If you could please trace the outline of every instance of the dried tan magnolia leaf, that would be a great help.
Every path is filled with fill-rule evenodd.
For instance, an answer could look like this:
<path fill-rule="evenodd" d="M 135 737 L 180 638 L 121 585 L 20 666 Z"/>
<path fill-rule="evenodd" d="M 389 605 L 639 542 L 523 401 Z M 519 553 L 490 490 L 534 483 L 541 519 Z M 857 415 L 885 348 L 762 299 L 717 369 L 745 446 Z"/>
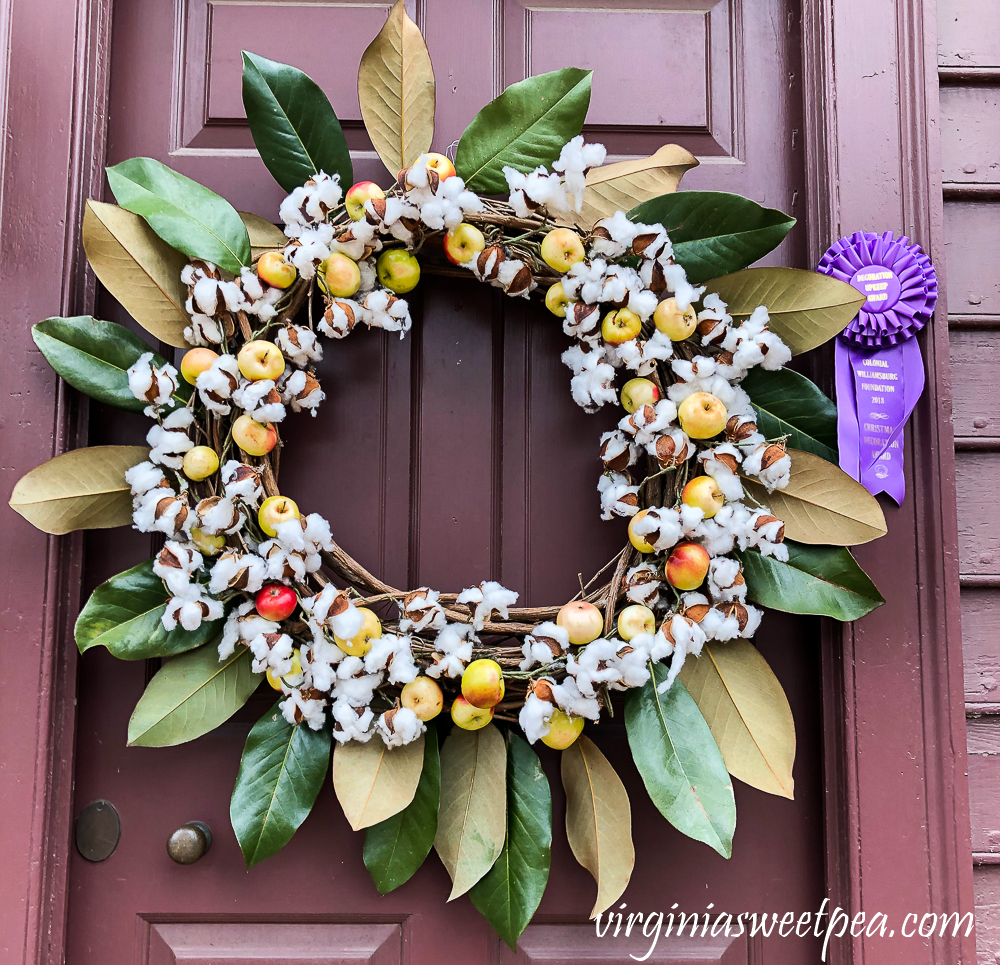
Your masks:
<path fill-rule="evenodd" d="M 362 117 L 379 157 L 393 175 L 414 162 L 419 155 L 429 150 L 434 130 L 435 86 L 432 64 L 421 31 L 405 12 L 403 0 L 399 0 L 391 9 L 385 25 L 363 54 L 359 68 L 358 87 Z"/>
<path fill-rule="evenodd" d="M 148 458 L 149 448 L 142 446 L 98 446 L 67 452 L 40 465 L 21 478 L 15 486 L 10 499 L 10 506 L 37 528 L 50 534 L 59 535 L 78 530 L 109 528 L 132 523 L 132 504 L 130 490 L 124 478 L 125 471 Z"/>
<path fill-rule="evenodd" d="M 374 737 L 366 743 L 351 741 L 336 746 L 333 757 L 333 783 L 337 797 L 353 830 L 357 831 L 385 820 L 407 807 L 413 799 L 422 772 L 424 739 L 423 735 L 418 740 L 388 750 L 380 738 Z"/>
<path fill-rule="evenodd" d="M 844 329 L 864 304 L 865 296 L 852 286 L 835 278 L 813 271 L 780 267 L 760 267 L 744 269 L 706 282 L 708 292 L 718 293 L 727 306 L 727 311 L 737 320 L 745 320 L 758 306 L 765 305 L 770 315 L 769 328 L 787 344 L 794 356 L 822 345 Z"/>
<path fill-rule="evenodd" d="M 264 251 L 285 247 L 289 240 L 280 228 L 260 216 L 248 212 L 238 211 L 239 215 L 247 229 L 250 241 L 253 257 Z"/>
<path fill-rule="evenodd" d="M 848 546 L 865 543 L 886 534 L 887 528 L 882 510 L 877 501 L 863 486 L 835 465 L 812 453 L 788 449 L 792 462 L 790 480 L 787 488 L 769 493 L 758 483 L 742 478 L 743 484 L 752 497 L 785 522 L 785 537 L 803 543 Z"/>
<path fill-rule="evenodd" d="M 700 164 L 696 157 L 678 144 L 666 144 L 649 157 L 618 162 L 591 169 L 588 173 L 581 212 L 575 216 L 576 224 L 590 226 L 620 210 L 626 213 L 637 205 L 654 197 L 676 191 L 684 172 Z"/>
<path fill-rule="evenodd" d="M 699 659 L 686 661 L 680 677 L 704 716 L 720 749 L 730 774 L 765 792 L 792 799 L 794 795 L 793 767 L 796 743 L 793 716 L 783 689 L 766 661 L 753 644 L 742 638 L 724 643 L 708 642 Z"/>
<path fill-rule="evenodd" d="M 502 850 L 506 833 L 506 747 L 502 736 L 492 723 L 479 730 L 469 731 L 454 728 L 441 749 L 441 789 L 437 831 L 434 846 L 453 883 L 449 901 L 465 893 L 490 870 Z"/>
<path fill-rule="evenodd" d="M 190 323 L 183 306 L 188 292 L 179 277 L 188 258 L 161 240 L 141 217 L 115 205 L 89 200 L 86 205 L 82 229 L 82 241 L 90 265 L 101 282 L 135 320 L 156 338 L 173 346 L 184 347 L 183 329 Z"/>
<path fill-rule="evenodd" d="M 562 780 L 566 794 L 566 821 L 567 837 L 576 860 L 591 873 L 598 885 L 597 898 L 590 917 L 594 918 L 613 904 L 624 892 L 629 882 L 634 865 L 635 857 L 631 833 L 631 815 L 629 798 L 622 782 L 606 758 L 589 739 L 581 735 L 569 748 L 562 752 L 561 765 Z"/>

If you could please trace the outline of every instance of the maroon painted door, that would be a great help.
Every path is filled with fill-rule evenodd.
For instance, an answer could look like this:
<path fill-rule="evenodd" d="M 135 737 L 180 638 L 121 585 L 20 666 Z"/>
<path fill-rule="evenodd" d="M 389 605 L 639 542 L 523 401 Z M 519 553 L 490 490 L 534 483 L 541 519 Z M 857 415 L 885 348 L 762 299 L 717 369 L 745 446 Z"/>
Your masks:
<path fill-rule="evenodd" d="M 623 544 L 624 525 L 598 521 L 596 442 L 615 414 L 584 415 L 572 402 L 560 356 L 567 340 L 541 307 L 510 300 L 474 283 L 435 280 L 413 294 L 414 330 L 405 340 L 367 332 L 329 350 L 320 370 L 328 397 L 317 418 L 290 423 L 282 486 L 303 507 L 326 514 L 338 539 L 360 562 L 395 585 L 454 588 L 498 578 L 529 604 L 562 602 Z M 337 962 L 428 963 L 627 961 L 651 945 L 643 936 L 598 939 L 587 920 L 595 885 L 565 844 L 557 752 L 541 749 L 554 787 L 555 840 L 550 888 L 515 957 L 463 897 L 447 906 L 447 875 L 433 854 L 410 883 L 380 898 L 361 863 L 362 835 L 352 834 L 328 785 L 303 829 L 280 854 L 247 873 L 228 822 L 229 795 L 249 725 L 270 705 L 271 692 L 257 694 L 236 718 L 194 743 L 170 749 L 125 749 L 126 724 L 151 669 L 91 651 L 80 662 L 75 809 L 99 797 L 112 801 L 122 817 L 122 836 L 115 854 L 100 864 L 72 855 L 67 961 L 81 963 Z M 804 217 L 798 12 L 787 0 L 652 0 L 625 11 L 572 2 L 419 0 L 410 11 L 425 33 L 437 73 L 438 106 L 434 149 L 444 151 L 480 107 L 509 83 L 568 64 L 596 69 L 587 134 L 606 143 L 611 159 L 648 154 L 667 141 L 678 141 L 703 158 L 684 186 L 735 191 Z M 300 66 L 324 87 L 345 124 L 358 178 L 388 179 L 360 124 L 355 79 L 361 52 L 385 20 L 387 2 L 239 2 L 131 0 L 113 8 L 108 164 L 136 155 L 156 156 L 228 197 L 238 207 L 274 219 L 281 194 L 253 150 L 240 99 L 240 48 Z M 631 911 L 809 912 L 821 906 L 824 877 L 818 622 L 769 613 L 756 640 L 789 694 L 799 733 L 793 803 L 735 783 L 739 822 L 731 862 L 674 831 L 648 802 L 617 721 L 589 732 L 620 771 L 632 798 L 637 867 L 623 900 Z M 814 941 L 772 938 L 661 938 L 651 961 L 802 964 L 817 960 Z M 85 589 L 152 554 L 148 536 L 114 530 L 86 536 Z M 163 846 L 170 831 L 195 818 L 211 826 L 215 842 L 207 857 L 188 867 L 172 864 Z M 141 442 L 144 420 L 91 407 L 90 443 Z M 804 267 L 806 233 L 800 225 L 771 259 Z M 100 313 L 123 319 L 111 298 L 101 296 Z"/>

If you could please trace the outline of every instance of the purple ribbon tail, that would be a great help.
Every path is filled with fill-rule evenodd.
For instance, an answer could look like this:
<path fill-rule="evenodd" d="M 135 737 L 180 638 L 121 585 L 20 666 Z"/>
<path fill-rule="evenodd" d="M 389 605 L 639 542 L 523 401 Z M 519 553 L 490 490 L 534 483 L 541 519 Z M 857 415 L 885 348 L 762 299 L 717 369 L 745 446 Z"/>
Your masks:
<path fill-rule="evenodd" d="M 838 444 L 840 468 L 853 478 L 860 481 L 860 437 L 854 379 L 854 372 L 850 362 L 848 346 L 838 337 L 835 341 L 835 364 L 836 398 L 838 409 Z"/>

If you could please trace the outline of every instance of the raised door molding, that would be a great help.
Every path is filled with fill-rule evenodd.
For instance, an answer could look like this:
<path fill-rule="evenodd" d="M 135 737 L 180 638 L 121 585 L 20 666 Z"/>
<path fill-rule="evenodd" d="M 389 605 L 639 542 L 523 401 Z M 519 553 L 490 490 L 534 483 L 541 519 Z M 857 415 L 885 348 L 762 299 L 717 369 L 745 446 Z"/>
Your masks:
<path fill-rule="evenodd" d="M 403 960 L 403 927 L 398 923 L 366 923 L 362 924 L 303 922 L 229 922 L 165 921 L 143 920 L 145 943 L 142 965 L 234 965 L 399 965 Z"/>

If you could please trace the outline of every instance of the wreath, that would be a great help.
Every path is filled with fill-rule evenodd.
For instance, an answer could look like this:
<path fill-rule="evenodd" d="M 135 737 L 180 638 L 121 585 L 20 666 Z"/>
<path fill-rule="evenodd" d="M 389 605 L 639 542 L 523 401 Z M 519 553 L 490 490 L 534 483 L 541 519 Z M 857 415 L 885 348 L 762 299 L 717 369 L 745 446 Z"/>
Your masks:
<path fill-rule="evenodd" d="M 537 907 L 547 882 L 552 825 L 550 789 L 533 746 L 539 741 L 559 751 L 572 853 L 597 881 L 596 916 L 624 893 L 634 863 L 628 794 L 609 762 L 583 732 L 624 690 L 623 712 L 633 758 L 654 804 L 676 829 L 730 856 L 736 816 L 731 775 L 769 793 L 793 797 L 794 726 L 783 689 L 751 641 L 766 607 L 853 621 L 884 601 L 846 548 L 886 533 L 878 502 L 836 465 L 835 409 L 827 397 L 785 363 L 845 329 L 865 298 L 848 284 L 810 271 L 747 266 L 780 244 L 795 219 L 731 194 L 673 190 L 695 158 L 672 145 L 643 160 L 605 164 L 605 148 L 582 140 L 592 74 L 569 67 L 512 84 L 472 120 L 451 158 L 430 152 L 434 110 L 434 76 L 422 38 L 399 1 L 361 60 L 358 94 L 375 151 L 397 178 L 389 188 L 353 180 L 350 156 L 333 108 L 317 84 L 295 68 L 244 52 L 243 97 L 256 148 L 287 196 L 280 207 L 281 231 L 153 159 L 129 159 L 106 172 L 118 206 L 89 201 L 83 220 L 83 248 L 100 281 L 156 340 L 186 350 L 177 367 L 122 325 L 87 317 L 45 319 L 32 328 L 36 345 L 58 374 L 92 399 L 151 417 L 146 447 L 106 446 L 67 452 L 28 473 L 14 489 L 11 506 L 47 533 L 125 525 L 166 538 L 159 555 L 99 585 L 79 615 L 75 638 L 81 653 L 99 644 L 123 660 L 162 658 L 129 723 L 128 744 L 161 747 L 195 739 L 230 718 L 266 678 L 278 701 L 250 730 L 231 802 L 232 824 L 249 867 L 281 849 L 307 817 L 333 758 L 333 786 L 353 829 L 366 829 L 364 861 L 382 894 L 408 881 L 434 847 L 454 882 L 450 898 L 466 893 L 512 948 Z M 325 345 L 366 326 L 405 336 L 412 323 L 406 297 L 426 272 L 475 278 L 517 298 L 542 298 L 571 341 L 563 355 L 573 399 L 588 411 L 621 402 L 623 417 L 599 442 L 601 516 L 629 519 L 627 545 L 572 601 L 519 609 L 517 593 L 487 579 L 456 592 L 392 588 L 352 559 L 319 512 L 303 512 L 279 490 L 280 425 L 292 414 L 315 413 L 325 395 L 316 373 Z"/>

